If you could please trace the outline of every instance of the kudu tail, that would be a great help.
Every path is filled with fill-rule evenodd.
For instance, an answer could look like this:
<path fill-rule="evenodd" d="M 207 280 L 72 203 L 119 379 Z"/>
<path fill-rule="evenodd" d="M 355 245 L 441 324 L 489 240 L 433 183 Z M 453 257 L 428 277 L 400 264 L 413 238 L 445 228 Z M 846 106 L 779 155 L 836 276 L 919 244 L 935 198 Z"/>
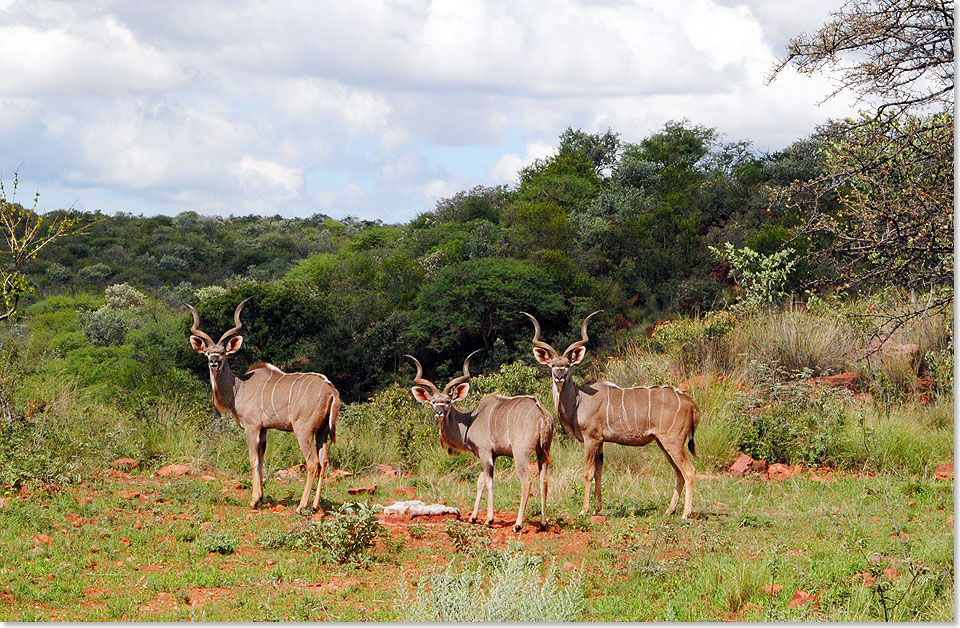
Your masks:
<path fill-rule="evenodd" d="M 334 391 L 331 397 L 328 419 L 328 431 L 330 442 L 335 445 L 336 442 L 336 422 L 341 404 L 338 393 Z"/>
<path fill-rule="evenodd" d="M 691 427 L 687 442 L 688 449 L 695 458 L 697 455 L 695 448 L 695 442 L 694 438 L 695 430 L 700 421 L 701 415 L 699 409 L 694 406 L 692 409 L 692 416 Z"/>

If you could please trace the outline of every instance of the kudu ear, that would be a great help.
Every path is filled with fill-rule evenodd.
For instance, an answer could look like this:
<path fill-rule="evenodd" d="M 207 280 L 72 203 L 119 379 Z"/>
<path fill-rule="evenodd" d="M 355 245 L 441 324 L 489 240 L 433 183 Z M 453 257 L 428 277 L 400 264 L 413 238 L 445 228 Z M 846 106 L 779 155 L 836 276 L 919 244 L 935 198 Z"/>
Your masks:
<path fill-rule="evenodd" d="M 585 356 L 586 350 L 585 346 L 579 346 L 570 351 L 568 358 L 572 366 L 581 362 Z"/>
<path fill-rule="evenodd" d="M 546 366 L 550 366 L 550 353 L 546 349 L 539 347 L 533 347 L 533 354 L 537 362 Z"/>
<path fill-rule="evenodd" d="M 466 398 L 469 392 L 470 385 L 467 383 L 462 383 L 455 386 L 452 392 L 451 399 L 452 397 L 452 402 L 456 402 Z"/>
<path fill-rule="evenodd" d="M 191 345 L 194 350 L 200 353 L 205 353 L 206 345 L 205 341 L 200 337 L 195 335 L 191 335 L 189 340 Z"/>
<path fill-rule="evenodd" d="M 430 399 L 428 391 L 424 388 L 420 386 L 413 386 L 411 390 L 416 400 L 421 403 L 429 403 Z"/>
<path fill-rule="evenodd" d="M 234 336 L 228 340 L 226 347 L 225 355 L 230 356 L 239 351 L 242 345 L 243 341 L 243 336 Z"/>

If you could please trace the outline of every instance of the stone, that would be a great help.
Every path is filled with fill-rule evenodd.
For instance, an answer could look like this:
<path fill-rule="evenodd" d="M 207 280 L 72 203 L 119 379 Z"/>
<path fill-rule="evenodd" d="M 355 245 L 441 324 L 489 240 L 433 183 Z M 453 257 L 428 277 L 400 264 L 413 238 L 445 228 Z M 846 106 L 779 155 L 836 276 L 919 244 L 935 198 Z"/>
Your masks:
<path fill-rule="evenodd" d="M 812 378 L 806 381 L 808 384 L 815 387 L 820 386 L 825 386 L 837 388 L 843 388 L 855 392 L 861 392 L 860 379 L 859 373 L 850 371 L 838 374 Z"/>
<path fill-rule="evenodd" d="M 768 479 L 785 479 L 789 477 L 793 474 L 793 469 L 782 463 L 774 463 L 769 465 L 767 472 Z"/>
<path fill-rule="evenodd" d="M 377 484 L 370 484 L 372 485 L 367 485 L 347 488 L 347 493 L 351 495 L 355 495 L 365 493 L 369 493 L 371 494 L 375 492 L 377 488 Z"/>
<path fill-rule="evenodd" d="M 161 468 L 157 471 L 157 475 L 164 477 L 171 477 L 180 476 L 189 473 L 190 469 L 189 465 L 176 464 L 172 464 Z"/>
<path fill-rule="evenodd" d="M 816 597 L 803 590 L 797 590 L 788 604 L 788 609 L 792 609 L 798 606 L 812 604 L 814 608 L 818 608 L 818 604 Z"/>
<path fill-rule="evenodd" d="M 135 469 L 139 467 L 139 462 L 131 458 L 119 458 L 115 460 L 114 459 L 113 464 L 115 467 L 119 467 L 131 470 Z"/>
<path fill-rule="evenodd" d="M 353 472 L 346 471 L 341 469 L 336 469 L 330 474 L 332 478 L 349 477 L 354 475 Z"/>
<path fill-rule="evenodd" d="M 142 494 L 138 491 L 134 490 L 125 490 L 117 492 L 121 498 L 128 499 L 133 499 L 137 498 Z"/>
<path fill-rule="evenodd" d="M 762 592 L 770 596 L 771 597 L 775 597 L 779 595 L 783 588 L 783 586 L 779 584 L 767 584 L 760 587 Z"/>
<path fill-rule="evenodd" d="M 744 476 L 754 461 L 748 454 L 743 453 L 738 458 L 731 466 L 728 471 L 731 475 L 738 476 Z"/>
<path fill-rule="evenodd" d="M 605 516 L 599 515 L 594 515 L 589 518 L 590 523 L 598 524 L 599 523 L 604 523 L 608 521 L 608 520 Z"/>
<path fill-rule="evenodd" d="M 394 477 L 398 475 L 398 473 L 395 468 L 388 464 L 384 463 L 380 463 L 376 465 L 379 472 L 383 475 L 389 477 Z"/>
<path fill-rule="evenodd" d="M 948 479 L 952 480 L 954 477 L 954 463 L 945 463 L 938 466 L 935 470 L 934 475 L 935 479 L 940 480 L 944 480 Z"/>
<path fill-rule="evenodd" d="M 53 543 L 54 539 L 50 536 L 45 534 L 38 534 L 35 536 L 35 540 L 38 544 L 45 545 Z"/>

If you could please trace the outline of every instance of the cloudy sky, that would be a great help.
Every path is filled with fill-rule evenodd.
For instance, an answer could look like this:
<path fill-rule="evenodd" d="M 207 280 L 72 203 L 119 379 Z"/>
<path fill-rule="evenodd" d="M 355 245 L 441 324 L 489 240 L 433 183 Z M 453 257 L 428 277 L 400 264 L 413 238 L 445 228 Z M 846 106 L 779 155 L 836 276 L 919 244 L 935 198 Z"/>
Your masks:
<path fill-rule="evenodd" d="M 686 119 L 718 129 L 729 140 L 749 139 L 758 151 L 777 150 L 806 135 L 827 119 L 851 114 L 853 101 L 845 96 L 819 104 L 832 89 L 827 78 L 785 73 L 768 87 L 763 81 L 789 37 L 818 28 L 842 1 L 722 0 L 557 0 L 553 2 L 416 0 L 374 1 L 94 1 L 0 0 L 0 172 L 5 183 L 19 169 L 22 201 L 40 190 L 42 211 L 64 207 L 152 215 L 192 210 L 206 214 L 350 215 L 398 223 L 434 207 L 436 200 L 476 185 L 514 184 L 519 167 L 551 152 L 564 128 L 618 132 L 624 141 L 638 141 L 672 120 Z"/>

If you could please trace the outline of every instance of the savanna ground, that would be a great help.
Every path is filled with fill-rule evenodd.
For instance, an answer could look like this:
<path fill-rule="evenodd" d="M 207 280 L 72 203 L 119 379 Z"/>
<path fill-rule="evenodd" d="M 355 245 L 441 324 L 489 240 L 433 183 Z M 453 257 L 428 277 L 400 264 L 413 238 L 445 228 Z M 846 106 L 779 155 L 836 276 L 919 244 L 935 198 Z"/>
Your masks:
<path fill-rule="evenodd" d="M 359 562 L 340 564 L 315 548 L 291 546 L 280 541 L 316 524 L 321 515 L 305 518 L 293 514 L 303 484 L 292 478 L 267 482 L 267 501 L 258 511 L 248 508 L 247 476 L 196 466 L 180 477 L 159 477 L 152 468 L 102 470 L 73 487 L 33 486 L 5 500 L 0 516 L 4 551 L 0 557 L 0 616 L 5 621 L 390 620 L 409 618 L 418 585 L 447 572 L 476 574 L 479 582 L 512 552 L 531 556 L 536 568 L 527 586 L 535 589 L 548 574 L 568 596 L 567 618 L 590 620 L 703 620 L 784 621 L 804 619 L 866 621 L 888 619 L 950 621 L 953 617 L 953 480 L 936 480 L 928 473 L 870 473 L 806 470 L 785 479 L 700 472 L 695 497 L 695 514 L 688 524 L 662 514 L 674 481 L 659 450 L 607 447 L 603 522 L 577 516 L 582 497 L 579 445 L 560 441 L 554 449 L 555 468 L 548 510 L 550 525 L 544 532 L 530 523 L 518 534 L 511 531 L 520 486 L 509 466 L 501 464 L 495 488 L 496 521 L 491 529 L 459 522 L 453 517 L 379 518 L 383 529 Z M 331 477 L 323 497 L 328 514 L 359 498 L 346 493 L 348 487 L 377 484 L 376 493 L 358 499 L 375 505 L 413 498 L 459 506 L 464 521 L 472 504 L 475 467 L 467 466 L 437 477 L 395 475 L 373 468 L 350 477 Z M 484 619 L 484 605 L 467 602 L 465 619 Z M 528 520 L 540 509 L 532 500 Z"/>
<path fill-rule="evenodd" d="M 583 374 L 627 385 L 686 382 L 704 417 L 696 432 L 698 476 L 691 521 L 662 515 L 674 488 L 674 476 L 658 448 L 605 447 L 603 519 L 578 516 L 583 496 L 583 448 L 556 428 L 546 531 L 536 528 L 540 500 L 531 497 L 523 530 L 512 533 L 520 489 L 510 459 L 498 459 L 493 528 L 466 524 L 480 470 L 474 458 L 441 449 L 432 418 L 414 402 L 404 382 L 342 409 L 324 492 L 324 514 L 297 517 L 299 448 L 291 434 L 269 433 L 265 505 L 251 511 L 245 443 L 232 418 L 212 416 L 204 379 L 156 359 L 149 342 L 184 342 L 181 317 L 160 310 L 122 345 L 101 347 L 84 344 L 75 301 L 53 298 L 31 309 L 29 326 L 3 338 L 3 377 L 14 414 L 0 447 L 0 621 L 86 620 L 532 620 L 954 621 L 954 480 L 936 478 L 936 468 L 953 461 L 952 331 L 948 315 L 901 332 L 871 365 L 852 361 L 850 348 L 866 344 L 834 309 L 758 313 L 726 312 L 660 325 L 651 337 L 641 332 L 612 356 L 585 366 Z M 472 378 L 468 408 L 484 393 L 535 394 L 552 409 L 548 382 L 530 358 Z M 377 508 L 407 498 L 459 507 L 460 517 L 390 518 Z M 727 471 L 741 453 L 802 470 L 777 479 L 755 471 L 737 477 Z M 857 392 L 811 383 L 810 374 L 823 375 L 859 368 Z M 157 473 L 169 464 L 184 464 L 184 475 L 166 477 Z M 376 484 L 374 493 L 349 494 L 348 488 Z M 115 461 L 134 458 L 136 469 Z"/>

